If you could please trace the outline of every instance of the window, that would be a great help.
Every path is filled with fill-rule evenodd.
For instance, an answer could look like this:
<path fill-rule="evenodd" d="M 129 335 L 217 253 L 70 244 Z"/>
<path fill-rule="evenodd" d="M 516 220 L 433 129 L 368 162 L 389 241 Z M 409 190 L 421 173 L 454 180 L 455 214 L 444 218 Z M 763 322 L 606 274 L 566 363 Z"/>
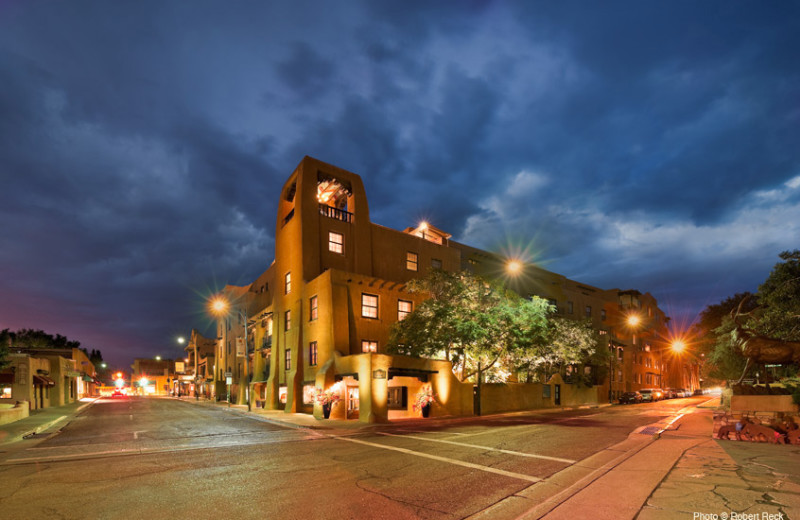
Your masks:
<path fill-rule="evenodd" d="M 549 305 L 550 305 L 557 308 L 557 300 L 552 298 L 548 298 L 548 301 Z"/>
<path fill-rule="evenodd" d="M 402 321 L 406 316 L 412 312 L 413 308 L 413 303 L 410 301 L 398 300 L 398 321 Z"/>
<path fill-rule="evenodd" d="M 286 312 L 285 310 L 285 317 L 284 330 L 288 332 L 291 328 L 291 310 L 287 310 Z"/>
<path fill-rule="evenodd" d="M 653 384 L 653 374 L 649 373 L 647 373 L 646 376 L 646 384 L 650 385 Z"/>
<path fill-rule="evenodd" d="M 285 352 L 285 370 L 287 371 L 291 369 L 291 351 L 287 349 Z"/>
<path fill-rule="evenodd" d="M 378 296 L 364 293 L 362 293 L 362 302 L 361 300 L 362 312 L 361 310 L 362 317 L 369 318 L 378 319 Z"/>
<path fill-rule="evenodd" d="M 318 297 L 315 295 L 310 298 L 310 321 L 318 320 Z"/>
<path fill-rule="evenodd" d="M 317 343 L 318 342 L 314 341 L 309 343 L 309 366 L 317 366 Z"/>
<path fill-rule="evenodd" d="M 362 341 L 362 352 L 377 352 L 377 345 L 378 347 L 377 341 L 363 340 Z"/>
<path fill-rule="evenodd" d="M 573 302 L 571 301 L 567 301 L 567 311 L 569 314 L 573 314 L 574 312 Z"/>
<path fill-rule="evenodd" d="M 389 387 L 387 399 L 388 408 L 394 410 L 402 410 L 408 408 L 407 399 L 408 388 L 404 386 L 400 387 Z"/>
<path fill-rule="evenodd" d="M 411 252 L 407 252 L 406 265 L 407 270 L 412 271 L 418 271 L 418 254 Z"/>
<path fill-rule="evenodd" d="M 607 319 L 607 314 L 605 309 L 601 309 L 601 320 L 604 321 Z"/>
<path fill-rule="evenodd" d="M 288 272 L 285 275 L 285 294 L 289 294 L 291 291 L 291 274 L 292 273 Z"/>
<path fill-rule="evenodd" d="M 649 368 L 653 367 L 652 366 L 652 361 L 650 357 L 649 356 L 645 358 L 645 366 Z"/>
<path fill-rule="evenodd" d="M 435 269 L 442 269 L 442 261 L 439 259 L 435 259 L 434 257 L 431 261 L 431 267 Z"/>
<path fill-rule="evenodd" d="M 590 306 L 586 306 L 585 309 L 585 313 L 586 317 L 591 317 L 592 313 L 592 307 Z"/>
<path fill-rule="evenodd" d="M 2 386 L 4 387 L 0 387 L 0 398 L 6 399 L 10 399 L 12 396 L 12 387 L 8 386 Z"/>
<path fill-rule="evenodd" d="M 328 243 L 329 251 L 340 254 L 344 254 L 344 238 L 343 234 L 331 231 L 329 233 L 329 241 Z"/>

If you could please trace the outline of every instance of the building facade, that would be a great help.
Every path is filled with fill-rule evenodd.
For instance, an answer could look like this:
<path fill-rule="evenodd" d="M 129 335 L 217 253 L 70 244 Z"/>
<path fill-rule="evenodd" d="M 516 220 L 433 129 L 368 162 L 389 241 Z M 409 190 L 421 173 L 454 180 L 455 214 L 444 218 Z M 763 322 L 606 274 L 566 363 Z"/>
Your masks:
<path fill-rule="evenodd" d="M 343 399 L 332 411 L 332 418 L 379 422 L 413 415 L 412 399 L 424 385 L 430 385 L 436 398 L 432 415 L 470 415 L 474 412 L 473 383 L 461 383 L 446 360 L 421 359 L 385 353 L 391 326 L 418 306 L 424 296 L 407 292 L 407 281 L 427 275 L 431 269 L 464 270 L 488 277 L 502 276 L 508 259 L 452 240 L 450 234 L 425 223 L 401 232 L 372 223 L 364 188 L 360 176 L 306 156 L 280 190 L 275 237 L 275 259 L 268 269 L 248 286 L 227 286 L 223 292 L 232 307 L 217 321 L 213 394 L 241 403 L 249 400 L 259 406 L 321 416 L 321 407 L 313 401 L 314 389 L 333 390 Z M 613 352 L 606 378 L 599 377 L 606 367 L 571 367 L 598 385 L 600 399 L 612 398 L 621 392 L 660 384 L 664 364 L 653 366 L 656 351 L 666 336 L 667 319 L 650 294 L 642 295 L 635 291 L 605 290 L 580 283 L 528 263 L 508 283 L 519 295 L 544 297 L 565 317 L 590 320 L 594 328 L 608 336 L 608 349 Z M 637 327 L 624 327 L 631 313 L 644 314 Z"/>

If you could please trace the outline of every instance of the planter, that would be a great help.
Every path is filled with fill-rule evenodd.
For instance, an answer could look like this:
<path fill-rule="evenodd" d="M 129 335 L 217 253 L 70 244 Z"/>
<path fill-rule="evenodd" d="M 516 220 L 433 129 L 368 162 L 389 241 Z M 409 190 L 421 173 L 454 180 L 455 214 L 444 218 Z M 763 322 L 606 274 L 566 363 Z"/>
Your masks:
<path fill-rule="evenodd" d="M 326 420 L 330 417 L 331 409 L 331 403 L 322 405 L 323 415 Z"/>
<path fill-rule="evenodd" d="M 424 418 L 428 418 L 430 413 L 430 404 L 426 405 L 421 408 L 422 417 Z"/>

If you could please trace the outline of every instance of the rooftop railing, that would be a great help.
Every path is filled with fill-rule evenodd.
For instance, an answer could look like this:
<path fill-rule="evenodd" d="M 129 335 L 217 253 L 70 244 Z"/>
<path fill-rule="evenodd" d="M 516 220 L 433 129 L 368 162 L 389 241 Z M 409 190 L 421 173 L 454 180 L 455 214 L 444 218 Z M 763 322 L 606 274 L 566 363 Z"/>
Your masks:
<path fill-rule="evenodd" d="M 345 222 L 350 223 L 353 221 L 353 213 L 324 204 L 320 203 L 319 206 L 320 214 L 325 216 L 331 218 Z"/>

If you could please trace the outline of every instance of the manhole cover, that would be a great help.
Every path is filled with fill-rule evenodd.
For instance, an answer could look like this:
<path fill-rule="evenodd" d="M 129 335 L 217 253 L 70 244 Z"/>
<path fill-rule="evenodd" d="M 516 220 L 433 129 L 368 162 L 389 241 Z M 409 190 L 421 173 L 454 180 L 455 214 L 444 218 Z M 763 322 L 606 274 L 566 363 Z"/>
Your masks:
<path fill-rule="evenodd" d="M 644 428 L 639 432 L 639 433 L 643 435 L 652 435 L 656 434 L 659 430 L 660 428 L 656 426 L 649 426 Z"/>

